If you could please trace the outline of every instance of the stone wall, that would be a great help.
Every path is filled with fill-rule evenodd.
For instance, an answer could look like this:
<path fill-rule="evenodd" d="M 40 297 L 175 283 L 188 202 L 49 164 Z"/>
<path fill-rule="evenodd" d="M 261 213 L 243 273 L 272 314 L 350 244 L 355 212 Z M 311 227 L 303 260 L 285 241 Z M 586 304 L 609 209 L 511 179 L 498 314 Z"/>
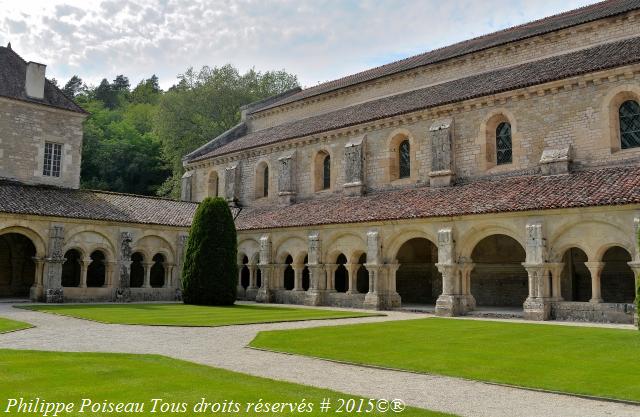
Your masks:
<path fill-rule="evenodd" d="M 272 109 L 252 115 L 249 121 L 251 129 L 255 131 L 280 124 L 288 121 L 297 120 L 378 98 L 435 84 L 471 75 L 563 53 L 627 37 L 638 36 L 640 28 L 637 22 L 640 12 L 632 11 L 623 16 L 614 17 L 584 24 L 578 26 L 488 49 L 440 63 L 371 81 Z"/>
<path fill-rule="evenodd" d="M 585 302 L 558 302 L 552 304 L 551 311 L 551 316 L 553 319 L 567 321 L 581 321 L 605 323 L 610 323 L 633 324 L 634 320 L 635 308 L 634 304 L 621 304 L 609 303 L 597 304 Z"/>
<path fill-rule="evenodd" d="M 80 178 L 82 139 L 82 123 L 85 116 L 81 114 L 28 103 L 0 98 L 0 178 L 8 178 L 31 184 L 44 184 L 70 188 L 79 188 Z M 45 141 L 63 145 L 60 177 L 44 176 L 43 171 Z"/>
<path fill-rule="evenodd" d="M 540 171 L 540 159 L 545 148 L 571 147 L 573 168 L 596 166 L 640 160 L 640 148 L 620 150 L 615 147 L 619 140 L 617 129 L 612 129 L 612 117 L 617 118 L 617 97 L 624 93 L 640 98 L 640 65 L 608 71 L 590 82 L 577 80 L 568 83 L 571 87 L 563 88 L 563 81 L 525 91 L 506 93 L 503 99 L 492 97 L 426 111 L 361 126 L 342 132 L 327 132 L 320 136 L 285 142 L 274 146 L 239 153 L 232 160 L 224 156 L 200 163 L 193 170 L 193 195 L 196 202 L 210 194 L 209 177 L 215 170 L 220 180 L 219 188 L 224 190 L 224 172 L 227 167 L 238 165 L 240 176 L 238 195 L 242 205 L 278 205 L 278 181 L 279 159 L 296 150 L 294 160 L 296 174 L 292 184 L 295 193 L 294 200 L 318 198 L 345 192 L 345 147 L 355 138 L 364 134 L 364 184 L 366 190 L 382 190 L 392 188 L 429 184 L 432 160 L 429 129 L 435 123 L 446 118 L 453 119 L 453 165 L 456 179 L 462 180 L 494 175 L 527 173 Z M 498 114 L 512 124 L 513 163 L 497 165 L 486 162 L 493 157 L 491 144 L 496 140 L 487 127 Z M 411 178 L 393 179 L 393 163 L 398 157 L 396 143 L 398 137 L 407 138 L 411 145 Z M 327 190 L 316 191 L 314 169 L 315 156 L 320 152 L 328 152 L 331 157 L 331 187 Z M 271 193 L 265 198 L 257 198 L 255 193 L 257 167 L 264 161 L 269 167 Z"/>

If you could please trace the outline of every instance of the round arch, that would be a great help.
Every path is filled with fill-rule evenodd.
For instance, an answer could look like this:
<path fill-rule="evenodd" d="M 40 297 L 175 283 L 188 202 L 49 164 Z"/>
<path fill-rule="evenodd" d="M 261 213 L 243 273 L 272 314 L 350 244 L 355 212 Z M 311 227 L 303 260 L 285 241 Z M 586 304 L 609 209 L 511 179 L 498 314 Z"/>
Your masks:
<path fill-rule="evenodd" d="M 420 238 L 425 239 L 435 244 L 436 240 L 437 242 L 436 236 L 424 230 L 410 229 L 412 230 L 405 230 L 397 232 L 388 242 L 387 249 L 387 255 L 389 256 L 389 260 L 392 261 L 396 260 L 398 252 L 403 244 L 412 239 L 416 238 Z"/>
<path fill-rule="evenodd" d="M 44 240 L 37 232 L 29 228 L 21 226 L 11 226 L 0 229 L 0 236 L 7 234 L 13 233 L 20 234 L 30 239 L 32 243 L 35 247 L 37 257 L 42 257 L 46 256 L 46 252 Z"/>
<path fill-rule="evenodd" d="M 459 248 L 459 253 L 461 257 L 470 259 L 473 250 L 480 241 L 489 236 L 494 235 L 504 235 L 513 239 L 523 248 L 525 247 L 524 224 L 522 227 L 523 232 L 519 232 L 516 228 L 499 225 L 490 225 L 480 228 L 472 228 L 468 231 L 460 238 L 459 242 L 462 242 Z"/>

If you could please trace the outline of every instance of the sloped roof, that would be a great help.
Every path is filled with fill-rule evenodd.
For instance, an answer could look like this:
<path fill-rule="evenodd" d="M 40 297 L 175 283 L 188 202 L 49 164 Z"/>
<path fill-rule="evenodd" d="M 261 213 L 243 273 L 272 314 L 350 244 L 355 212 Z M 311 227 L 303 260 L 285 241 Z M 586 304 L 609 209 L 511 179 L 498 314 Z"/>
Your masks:
<path fill-rule="evenodd" d="M 393 220 L 442 217 L 482 214 L 611 205 L 640 204 L 640 166 L 630 167 L 600 168 L 553 176 L 533 175 L 509 177 L 496 177 L 444 188 L 434 188 L 426 187 L 377 192 L 363 197 L 351 197 L 341 196 L 309 200 L 285 207 L 244 208 L 236 220 L 237 230 L 245 230 L 311 226 Z"/>
<path fill-rule="evenodd" d="M 97 220 L 143 224 L 152 224 L 185 227 L 190 227 L 197 204 L 166 199 L 100 191 L 67 189 L 47 186 L 26 185 L 21 183 L 5 180 L 0 180 L 0 213 L 7 213 L 29 215 Z"/>
<path fill-rule="evenodd" d="M 27 62 L 22 59 L 19 55 L 10 48 L 6 47 L 0 47 L 0 96 L 8 98 L 40 104 L 80 113 L 86 114 L 87 112 L 70 99 L 63 94 L 61 90 L 54 85 L 49 80 L 45 80 L 44 95 L 44 99 L 38 99 L 27 96 L 25 90 L 25 85 Z"/>
<path fill-rule="evenodd" d="M 254 109 L 255 113 L 336 90 L 427 65 L 432 64 L 497 46 L 552 32 L 574 26 L 617 15 L 640 8 L 640 0 L 611 0 L 587 6 L 482 36 L 384 65 L 311 87 L 270 104 Z"/>
<path fill-rule="evenodd" d="M 479 74 L 408 92 L 363 103 L 327 113 L 286 123 L 248 134 L 216 148 L 209 152 L 186 159 L 187 163 L 296 138 L 297 138 L 419 110 L 526 87 L 597 71 L 640 62 L 640 37 L 602 45 L 562 55 Z"/>

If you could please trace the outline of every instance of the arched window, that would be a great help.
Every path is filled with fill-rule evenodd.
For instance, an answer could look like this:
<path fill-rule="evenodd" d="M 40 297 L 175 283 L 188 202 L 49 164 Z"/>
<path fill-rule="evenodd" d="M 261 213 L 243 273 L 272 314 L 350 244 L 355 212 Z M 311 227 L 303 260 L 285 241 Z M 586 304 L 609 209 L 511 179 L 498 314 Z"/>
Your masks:
<path fill-rule="evenodd" d="M 512 143 L 511 126 L 509 122 L 503 122 L 497 125 L 496 132 L 496 146 L 497 158 L 496 156 L 497 165 L 508 164 L 512 162 Z"/>
<path fill-rule="evenodd" d="M 326 190 L 330 188 L 331 182 L 330 166 L 331 167 L 330 155 L 327 154 L 324 159 L 323 162 L 323 178 L 322 189 Z"/>
<path fill-rule="evenodd" d="M 218 175 L 216 171 L 212 171 L 209 176 L 209 191 L 208 195 L 212 197 L 218 197 L 219 195 L 219 179 Z"/>
<path fill-rule="evenodd" d="M 101 287 L 105 285 L 106 277 L 106 265 L 105 267 L 106 258 L 103 252 L 96 250 L 90 255 L 91 261 L 88 267 L 87 272 L 87 279 L 86 281 L 87 287 Z"/>
<path fill-rule="evenodd" d="M 131 255 L 130 278 L 130 287 L 135 288 L 143 287 L 144 281 L 145 272 L 143 264 L 144 258 L 140 252 L 136 252 Z"/>
<path fill-rule="evenodd" d="M 76 249 L 72 249 L 67 251 L 65 255 L 65 261 L 62 268 L 62 277 L 61 279 L 63 287 L 77 287 L 80 285 L 81 275 L 81 255 Z"/>
<path fill-rule="evenodd" d="M 619 112 L 619 121 L 620 131 L 621 149 L 627 149 L 636 147 L 640 147 L 640 104 L 634 100 L 627 100 L 620 105 Z"/>
<path fill-rule="evenodd" d="M 150 273 L 150 283 L 151 287 L 163 287 L 165 284 L 165 270 L 164 265 L 165 259 L 163 255 L 158 253 L 152 258 L 153 262 Z"/>
<path fill-rule="evenodd" d="M 399 147 L 399 160 L 398 164 L 399 168 L 399 178 L 407 178 L 411 176 L 410 146 L 409 140 L 404 140 Z"/>
<path fill-rule="evenodd" d="M 269 168 L 266 162 L 261 162 L 257 167 L 255 177 L 255 198 L 259 199 L 260 198 L 269 197 Z"/>
<path fill-rule="evenodd" d="M 269 193 L 269 170 L 268 166 L 264 168 L 263 179 L 263 197 L 267 197 Z"/>

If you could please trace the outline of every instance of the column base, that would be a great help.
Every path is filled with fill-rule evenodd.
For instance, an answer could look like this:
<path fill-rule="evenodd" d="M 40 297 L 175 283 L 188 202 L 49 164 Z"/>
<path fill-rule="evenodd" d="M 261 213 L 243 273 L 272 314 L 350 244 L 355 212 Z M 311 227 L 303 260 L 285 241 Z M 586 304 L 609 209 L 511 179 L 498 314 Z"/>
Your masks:
<path fill-rule="evenodd" d="M 32 286 L 30 289 L 30 294 L 29 296 L 30 300 L 35 302 L 44 300 L 44 290 L 43 286 L 39 285 L 37 286 Z"/>
<path fill-rule="evenodd" d="M 588 301 L 591 303 L 602 303 L 603 301 L 603 299 L 601 298 L 593 298 Z"/>
<path fill-rule="evenodd" d="M 130 288 L 117 288 L 114 293 L 114 301 L 117 302 L 126 303 L 131 301 L 131 292 Z"/>
<path fill-rule="evenodd" d="M 48 303 L 62 303 L 64 302 L 64 298 L 63 289 L 62 287 L 58 288 L 51 288 L 46 290 L 45 297 L 45 302 Z"/>
<path fill-rule="evenodd" d="M 263 288 L 260 288 L 257 293 L 256 296 L 256 302 L 263 303 L 272 303 L 273 301 L 273 294 L 271 290 Z"/>
<path fill-rule="evenodd" d="M 435 310 L 437 315 L 443 317 L 451 317 L 464 315 L 475 308 L 475 298 L 471 295 L 440 295 L 437 300 Z"/>
<path fill-rule="evenodd" d="M 383 306 L 382 299 L 379 294 L 380 293 L 374 292 L 368 292 L 365 296 L 365 298 L 363 308 L 368 309 L 380 310 Z"/>
<path fill-rule="evenodd" d="M 540 298 L 527 298 L 523 306 L 524 312 L 524 320 L 530 320 L 539 321 L 550 320 L 551 316 L 551 304 L 548 299 Z"/>
<path fill-rule="evenodd" d="M 308 290 L 304 301 L 304 305 L 311 306 L 319 306 L 324 304 L 326 290 Z"/>

